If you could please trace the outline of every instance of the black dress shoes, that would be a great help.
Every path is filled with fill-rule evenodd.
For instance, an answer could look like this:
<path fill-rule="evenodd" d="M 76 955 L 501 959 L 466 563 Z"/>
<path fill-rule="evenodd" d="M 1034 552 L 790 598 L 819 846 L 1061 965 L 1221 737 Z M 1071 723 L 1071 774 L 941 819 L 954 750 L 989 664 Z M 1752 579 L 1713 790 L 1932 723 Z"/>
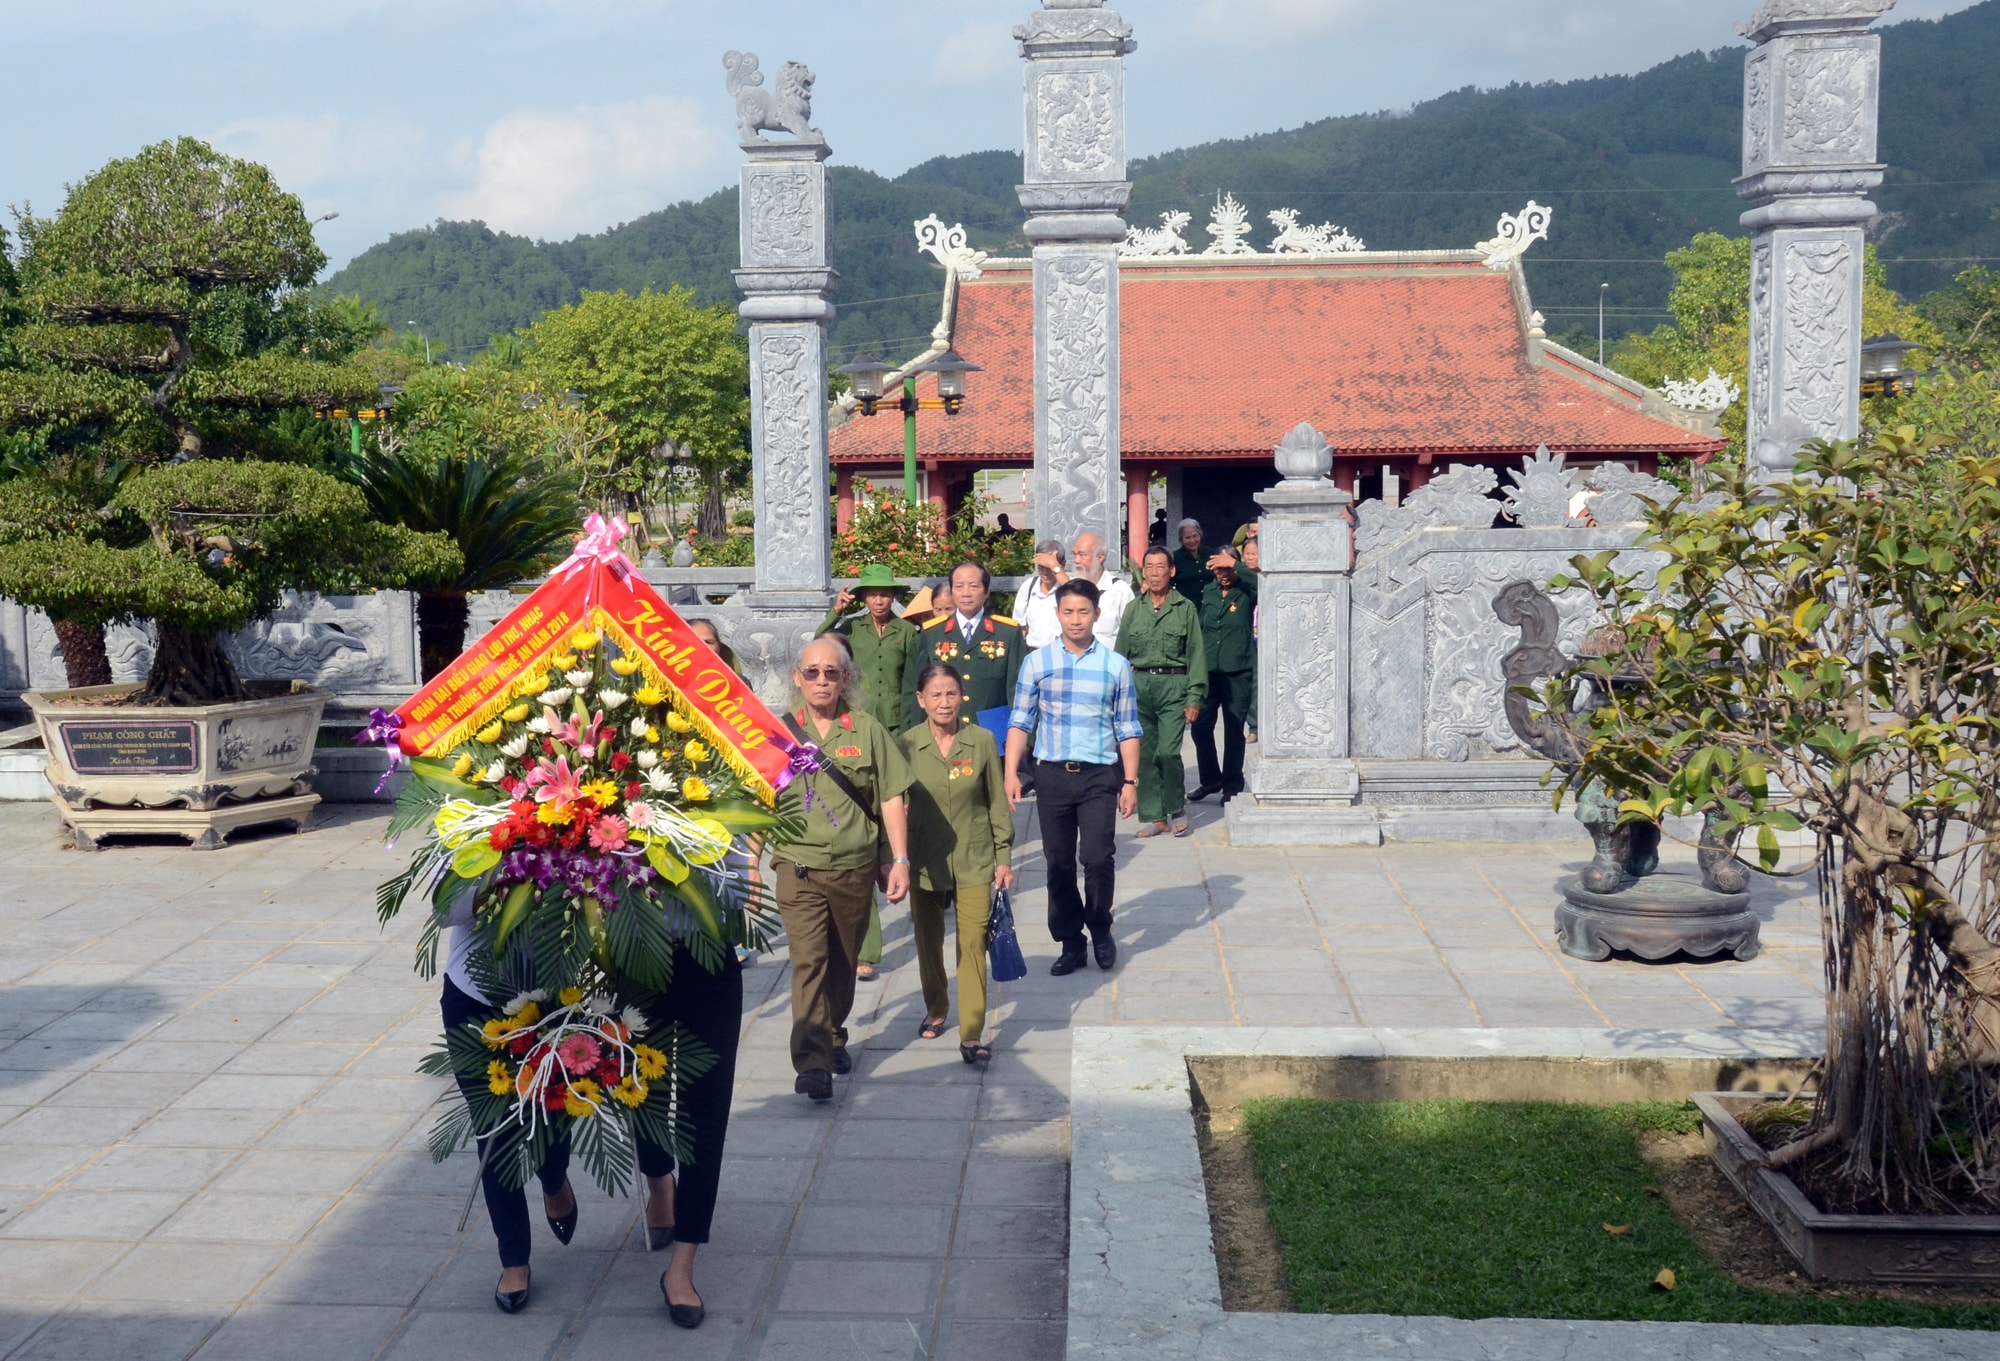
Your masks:
<path fill-rule="evenodd" d="M 705 1318 L 705 1307 L 701 1302 L 691 1306 L 675 1304 L 667 1294 L 666 1280 L 664 1272 L 660 1282 L 663 1298 L 666 1302 L 671 1321 L 679 1327 L 690 1330 L 699 1327 Z"/>
<path fill-rule="evenodd" d="M 530 1293 L 529 1286 L 525 1285 L 518 1291 L 504 1292 L 496 1288 L 494 1295 L 494 1302 L 501 1311 L 511 1314 L 519 1313 L 527 1306 Z"/>
<path fill-rule="evenodd" d="M 831 1058 L 833 1075 L 844 1075 L 851 1073 L 853 1066 L 852 1058 L 846 1045 L 837 1045 L 832 1048 Z"/>
<path fill-rule="evenodd" d="M 1088 960 L 1088 955 L 1081 946 L 1074 949 L 1065 948 L 1052 965 L 1050 971 L 1052 976 L 1066 976 L 1084 967 Z"/>
<path fill-rule="evenodd" d="M 1094 939 L 1092 946 L 1093 953 L 1098 967 L 1102 970 L 1109 970 L 1114 966 L 1117 956 L 1116 942 L 1109 936 Z"/>
<path fill-rule="evenodd" d="M 1189 802 L 1200 802 L 1213 795 L 1221 792 L 1222 786 L 1215 784 L 1208 784 L 1204 783 L 1188 794 Z"/>
<path fill-rule="evenodd" d="M 572 1208 L 563 1216 L 548 1215 L 547 1220 L 552 1231 L 560 1243 L 566 1246 L 570 1243 L 578 1223 L 580 1207 L 572 1188 L 566 1188 L 571 1190 Z"/>
<path fill-rule="evenodd" d="M 799 1074 L 795 1081 L 795 1092 L 804 1095 L 817 1102 L 823 1102 L 831 1099 L 833 1092 L 832 1075 L 825 1070 L 815 1069 Z"/>

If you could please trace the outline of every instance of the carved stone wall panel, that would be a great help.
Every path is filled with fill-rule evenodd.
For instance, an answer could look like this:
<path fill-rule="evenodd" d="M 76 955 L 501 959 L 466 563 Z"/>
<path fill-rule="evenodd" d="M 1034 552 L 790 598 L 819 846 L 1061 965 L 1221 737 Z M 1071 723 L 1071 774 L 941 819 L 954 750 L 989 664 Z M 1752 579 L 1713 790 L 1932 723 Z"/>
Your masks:
<path fill-rule="evenodd" d="M 340 693 L 414 689 L 421 679 L 415 644 L 414 596 L 400 591 L 354 596 L 287 595 L 273 615 L 230 637 L 225 646 L 241 675 L 258 680 L 303 681 Z M 468 641 L 478 636 L 478 629 L 468 627 Z"/>
<path fill-rule="evenodd" d="M 825 230 L 827 178 L 824 166 L 817 163 L 751 163 L 742 167 L 741 255 L 743 267 L 752 269 L 778 267 L 821 268 L 827 266 Z"/>
<path fill-rule="evenodd" d="M 478 638 L 494 626 L 520 603 L 521 597 L 504 590 L 487 590 L 469 593 L 468 598 L 468 641 Z"/>
<path fill-rule="evenodd" d="M 1796 40 L 1782 56 L 1782 139 L 1774 160 L 1793 165 L 1872 163 L 1876 157 L 1876 93 L 1879 76 L 1879 37 L 1868 35 Z"/>
<path fill-rule="evenodd" d="M 1271 520 L 1260 532 L 1261 570 L 1324 570 L 1330 563 L 1345 568 L 1352 563 L 1352 532 L 1344 519 L 1300 520 L 1287 518 Z"/>
<path fill-rule="evenodd" d="M 1030 183 L 1124 180 L 1126 167 L 1123 119 L 1123 63 L 1121 58 L 1079 60 L 1043 60 L 1030 63 L 1027 75 L 1025 180 Z"/>
<path fill-rule="evenodd" d="M 1420 590 L 1401 601 L 1382 599 L 1380 610 L 1370 607 L 1358 585 L 1354 597 L 1351 627 L 1351 748 L 1356 757 L 1410 760 L 1422 757 L 1426 644 L 1424 597 Z"/>
<path fill-rule="evenodd" d="M 1766 168 L 1772 161 L 1775 94 L 1771 52 L 1760 48 L 1750 53 L 1745 62 L 1745 90 L 1743 140 L 1743 167 L 1746 175 Z"/>
<path fill-rule="evenodd" d="M 831 587 L 827 515 L 826 346 L 824 328 L 818 323 L 753 325 L 751 332 L 751 380 L 753 437 L 759 456 L 754 489 L 758 592 L 825 592 Z"/>
<path fill-rule="evenodd" d="M 0 695 L 11 696 L 30 688 L 30 659 L 28 651 L 28 622 L 25 608 L 10 600 L 0 600 Z"/>
<path fill-rule="evenodd" d="M 1260 620 L 1271 621 L 1259 634 L 1275 654 L 1271 664 L 1263 668 L 1269 686 L 1260 696 L 1260 741 L 1268 742 L 1267 754 L 1281 757 L 1346 751 L 1348 743 L 1347 668 L 1340 663 L 1348 638 L 1345 592 L 1321 585 L 1316 589 L 1280 588 L 1260 598 Z"/>
<path fill-rule="evenodd" d="M 1858 377 L 1862 292 L 1860 285 L 1862 250 L 1860 231 L 1826 233 L 1780 233 L 1777 242 L 1781 291 L 1778 344 L 1782 364 L 1781 415 L 1802 423 L 1824 439 L 1852 439 L 1858 432 Z"/>
<path fill-rule="evenodd" d="M 1123 542 L 1123 514 L 1118 421 L 1118 264 L 1116 247 L 1037 247 L 1034 259 L 1036 371 L 1036 527 L 1038 536 L 1069 543 L 1086 528 L 1102 534 L 1108 544 Z"/>

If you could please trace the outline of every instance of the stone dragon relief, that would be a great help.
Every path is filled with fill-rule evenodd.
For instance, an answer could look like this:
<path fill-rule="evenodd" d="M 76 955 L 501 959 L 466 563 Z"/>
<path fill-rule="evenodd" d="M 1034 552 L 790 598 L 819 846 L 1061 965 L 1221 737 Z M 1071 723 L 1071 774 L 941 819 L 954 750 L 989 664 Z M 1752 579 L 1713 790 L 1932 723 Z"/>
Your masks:
<path fill-rule="evenodd" d="M 758 356 L 762 398 L 760 415 L 765 462 L 757 486 L 760 502 L 758 513 L 772 532 L 759 538 L 760 554 L 768 552 L 769 564 L 760 563 L 760 583 L 810 582 L 823 565 L 815 562 L 813 525 L 816 458 L 823 460 L 823 451 L 815 451 L 814 403 L 823 400 L 815 350 L 806 333 L 798 330 L 771 330 L 758 335 Z"/>
<path fill-rule="evenodd" d="M 1045 387 L 1052 486 L 1044 489 L 1050 505 L 1063 507 L 1069 522 L 1080 528 L 1108 523 L 1109 505 L 1104 473 L 1108 459 L 1111 415 L 1109 313 L 1110 261 L 1090 255 L 1065 255 L 1046 261 L 1046 352 L 1042 357 L 1042 381 Z"/>
<path fill-rule="evenodd" d="M 1869 69 L 1864 52 L 1855 47 L 1792 51 L 1786 57 L 1786 97 L 1784 113 L 1784 144 L 1787 152 L 1798 157 L 1864 159 L 1870 154 L 1866 148 Z"/>
<path fill-rule="evenodd" d="M 807 170 L 773 170 L 760 168 L 749 176 L 748 203 L 750 257 L 746 264 L 801 264 L 815 261 L 818 217 L 813 176 Z"/>
<path fill-rule="evenodd" d="M 1110 71 L 1080 70 L 1051 72 L 1040 75 L 1036 83 L 1036 164 L 1043 177 L 1063 179 L 1088 179 L 1105 177 L 1115 168 L 1116 84 Z"/>

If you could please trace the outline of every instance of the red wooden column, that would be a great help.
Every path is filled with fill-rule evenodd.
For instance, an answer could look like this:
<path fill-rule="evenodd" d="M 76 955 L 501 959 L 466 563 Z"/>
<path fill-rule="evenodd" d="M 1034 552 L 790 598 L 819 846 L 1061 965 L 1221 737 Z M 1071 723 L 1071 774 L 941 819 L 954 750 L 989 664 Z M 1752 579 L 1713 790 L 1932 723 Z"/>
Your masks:
<path fill-rule="evenodd" d="M 939 460 L 926 460 L 924 465 L 925 481 L 928 493 L 927 499 L 938 508 L 942 516 L 948 520 L 951 508 L 948 490 L 948 480 L 941 470 Z"/>
<path fill-rule="evenodd" d="M 1127 466 L 1124 470 L 1127 506 L 1127 554 L 1135 562 L 1142 562 L 1146 547 L 1150 521 L 1149 504 L 1149 488 L 1151 468 Z M 1112 545 L 1108 556 L 1113 567 L 1119 563 L 1118 546 Z"/>
<path fill-rule="evenodd" d="M 836 533 L 845 533 L 849 530 L 855 506 L 853 470 L 843 466 L 836 469 Z"/>

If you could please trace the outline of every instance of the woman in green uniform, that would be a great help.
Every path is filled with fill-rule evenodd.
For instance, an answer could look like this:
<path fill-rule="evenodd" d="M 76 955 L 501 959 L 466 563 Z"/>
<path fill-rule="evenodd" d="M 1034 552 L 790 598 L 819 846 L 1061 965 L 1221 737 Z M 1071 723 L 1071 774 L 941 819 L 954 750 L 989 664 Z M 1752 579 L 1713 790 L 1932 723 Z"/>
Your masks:
<path fill-rule="evenodd" d="M 932 662 L 919 673 L 915 698 L 927 719 L 901 737 L 913 781 L 909 790 L 909 843 L 912 851 L 911 914 L 926 1014 L 919 1033 L 923 1039 L 937 1038 L 946 1028 L 949 999 L 943 952 L 946 903 L 955 903 L 958 958 L 960 1052 L 967 1065 L 991 1059 L 991 1049 L 985 1044 L 986 936 L 994 889 L 1011 889 L 1012 817 L 1004 786 L 1002 764 L 993 735 L 963 715 L 964 687 L 958 672 L 948 664 Z"/>

